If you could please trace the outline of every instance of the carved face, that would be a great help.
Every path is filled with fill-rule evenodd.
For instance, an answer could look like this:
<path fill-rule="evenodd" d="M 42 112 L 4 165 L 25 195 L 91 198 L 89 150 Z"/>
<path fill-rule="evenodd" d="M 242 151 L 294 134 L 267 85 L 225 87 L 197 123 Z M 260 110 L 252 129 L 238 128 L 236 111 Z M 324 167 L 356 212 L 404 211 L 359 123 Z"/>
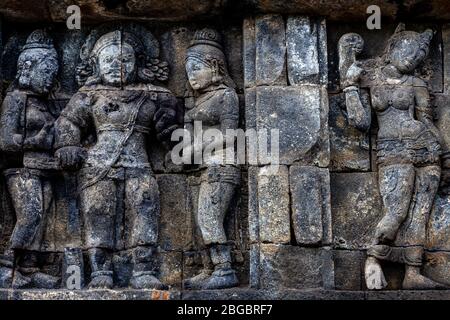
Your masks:
<path fill-rule="evenodd" d="M 420 43 L 415 39 L 410 37 L 406 37 L 397 41 L 394 46 L 391 50 L 390 56 L 390 60 L 391 64 L 395 66 L 400 72 L 405 73 L 410 73 L 415 70 L 420 63 L 426 58 L 427 52 L 420 48 Z"/>
<path fill-rule="evenodd" d="M 131 83 L 134 81 L 136 73 L 136 58 L 134 50 L 130 45 L 125 43 L 122 45 L 110 45 L 101 50 L 98 56 L 98 61 L 100 77 L 102 80 L 103 84 L 113 86 L 119 86 Z"/>
<path fill-rule="evenodd" d="M 186 62 L 186 70 L 189 82 L 191 86 L 194 90 L 201 90 L 206 88 L 210 86 L 213 82 L 214 72 L 212 68 L 204 63 L 201 62 L 196 59 L 188 58 Z"/>
<path fill-rule="evenodd" d="M 28 50 L 20 55 L 18 62 L 19 73 L 18 82 L 20 87 L 24 89 L 28 89 L 40 95 L 48 94 L 54 85 L 58 69 L 58 63 L 55 57 L 49 51 L 38 49 Z"/>

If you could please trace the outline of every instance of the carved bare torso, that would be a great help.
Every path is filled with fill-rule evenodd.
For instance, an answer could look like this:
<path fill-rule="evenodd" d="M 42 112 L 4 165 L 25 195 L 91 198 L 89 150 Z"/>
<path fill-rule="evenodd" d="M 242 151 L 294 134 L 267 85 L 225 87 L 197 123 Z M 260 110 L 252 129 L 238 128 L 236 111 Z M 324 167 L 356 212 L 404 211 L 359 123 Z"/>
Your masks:
<path fill-rule="evenodd" d="M 371 95 L 372 105 L 377 114 L 379 126 L 378 139 L 415 139 L 427 129 L 423 122 L 414 119 L 415 97 L 414 88 L 411 83 L 412 81 L 411 77 L 405 76 L 404 78 L 390 84 L 382 84 L 371 88 Z"/>

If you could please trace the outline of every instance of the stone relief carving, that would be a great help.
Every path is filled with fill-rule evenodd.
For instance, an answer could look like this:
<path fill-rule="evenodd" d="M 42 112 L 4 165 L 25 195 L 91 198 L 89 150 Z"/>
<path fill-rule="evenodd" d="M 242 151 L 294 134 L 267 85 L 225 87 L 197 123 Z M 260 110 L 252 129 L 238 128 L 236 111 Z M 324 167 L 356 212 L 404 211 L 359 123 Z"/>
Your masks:
<path fill-rule="evenodd" d="M 132 251 L 133 268 L 130 286 L 137 289 L 162 289 L 166 287 L 157 279 L 156 247 L 158 235 L 158 220 L 160 212 L 159 191 L 148 160 L 146 143 L 148 134 L 156 134 L 159 140 L 166 140 L 175 126 L 175 110 L 176 100 L 169 90 L 151 83 L 156 79 L 167 80 L 167 64 L 158 60 L 159 46 L 152 34 L 142 28 L 125 28 L 101 34 L 94 31 L 87 39 L 80 53 L 82 61 L 78 69 L 78 80 L 82 86 L 69 102 L 56 123 L 56 154 L 63 168 L 68 170 L 79 169 L 79 203 L 84 224 L 84 247 L 88 252 L 91 273 L 88 288 L 113 288 L 112 253 L 122 250 Z M 90 129 L 95 129 L 96 141 L 87 146 L 83 146 L 83 138 Z"/>
<path fill-rule="evenodd" d="M 224 220 L 240 181 L 240 169 L 234 165 L 222 165 L 224 159 L 213 155 L 209 157 L 204 157 L 203 164 L 197 167 L 201 171 L 199 195 L 193 199 L 196 203 L 195 221 L 198 234 L 198 245 L 203 252 L 202 257 L 203 269 L 199 274 L 184 281 L 184 287 L 190 289 L 220 289 L 238 286 L 238 279 L 235 271 L 232 267 L 231 244 L 227 242 L 224 226 Z M 202 121 L 203 130 L 214 128 L 220 130 L 225 137 L 226 129 L 237 129 L 239 118 L 239 105 L 234 83 L 228 74 L 225 57 L 222 47 L 219 33 L 211 29 L 204 29 L 196 32 L 186 55 L 186 71 L 188 78 L 185 107 L 185 128 L 191 132 L 194 138 L 194 121 Z M 201 148 L 203 152 L 207 148 L 223 149 L 223 156 L 227 151 L 212 138 L 204 140 Z M 194 155 L 194 148 L 187 148 L 186 153 Z"/>
<path fill-rule="evenodd" d="M 0 258 L 0 287 L 9 287 L 22 288 L 34 286 L 49 288 L 54 288 L 58 285 L 59 279 L 39 271 L 37 264 L 37 254 L 41 251 L 47 251 L 43 242 L 52 205 L 53 195 L 51 179 L 56 173 L 59 168 L 59 162 L 53 157 L 54 126 L 55 116 L 51 113 L 48 103 L 48 96 L 54 85 L 58 69 L 58 58 L 52 40 L 44 30 L 35 30 L 28 38 L 18 58 L 16 78 L 9 88 L 2 105 L 0 136 L 1 147 L 4 152 L 22 159 L 17 168 L 9 168 L 4 171 L 7 188 L 11 197 L 16 217 L 16 223 L 10 239 L 7 251 Z M 13 266 L 16 267 L 13 281 Z"/>
<path fill-rule="evenodd" d="M 447 289 L 449 266 L 449 199 L 448 146 L 445 142 L 448 121 L 448 98 L 443 91 L 439 97 L 442 116 L 435 129 L 429 93 L 440 91 L 415 75 L 429 51 L 434 32 L 405 31 L 403 24 L 392 35 L 381 58 L 362 60 L 357 56 L 365 51 L 363 38 L 357 33 L 344 34 L 338 45 L 340 85 L 344 92 L 326 92 L 328 68 L 335 63 L 327 56 L 325 19 L 313 23 L 305 16 L 262 15 L 229 33 L 208 28 L 198 30 L 188 46 L 195 28 L 184 27 L 173 40 L 165 25 L 154 32 L 163 45 L 143 26 L 132 24 L 108 24 L 92 29 L 89 35 L 72 34 L 77 54 L 76 80 L 80 87 L 55 98 L 56 80 L 67 80 L 58 69 L 63 63 L 61 40 L 39 29 L 30 34 L 17 60 L 17 74 L 4 99 L 0 116 L 0 145 L 3 155 L 16 160 L 1 169 L 7 195 L 0 195 L 4 202 L 11 202 L 15 221 L 7 248 L 0 256 L 0 288 L 65 288 L 68 266 L 81 266 L 82 289 L 122 288 L 167 290 L 194 297 L 202 290 L 242 287 L 278 294 L 285 289 L 342 289 L 355 291 L 369 289 L 385 289 L 401 275 L 404 289 Z M 165 164 L 152 167 L 152 156 L 163 163 L 162 147 L 152 145 L 157 140 L 169 150 L 171 133 L 178 127 L 177 120 L 184 117 L 184 126 L 194 138 L 194 121 L 201 121 L 204 129 L 226 130 L 239 128 L 239 96 L 245 100 L 245 128 L 258 128 L 257 123 L 289 129 L 281 138 L 288 157 L 275 175 L 269 175 L 261 164 L 242 169 L 214 156 L 203 158 L 203 164 L 172 167 Z M 354 131 L 369 139 L 372 129 L 377 129 L 377 163 L 370 163 L 370 142 L 364 145 L 364 164 L 335 169 L 327 162 L 328 95 L 339 99 L 335 109 L 346 108 L 335 122 L 352 130 L 340 133 L 351 137 Z M 57 220 L 58 183 L 64 180 L 73 197 L 70 201 L 81 221 L 67 230 L 81 234 L 81 242 L 64 239 L 55 246 L 47 222 Z M 294 143 L 305 136 L 304 141 L 319 141 L 313 152 L 323 155 L 302 160 L 305 143 Z M 47 253 L 59 255 L 54 262 L 56 272 L 47 272 L 39 261 Z M 242 31 L 245 48 L 230 52 L 230 38 Z M 165 85 L 170 70 L 184 69 L 169 91 Z M 203 137 L 202 151 L 225 147 Z M 0 201 L 0 246 L 4 236 L 4 203 Z M 252 75 L 256 78 L 235 90 L 235 81 Z M 387 270 L 388 261 L 405 265 L 404 275 L 398 267 Z M 246 207 L 237 215 L 233 211 L 238 198 Z M 50 107 L 55 101 L 66 106 L 60 114 Z M 178 112 L 177 99 L 184 99 L 184 114 Z M 9 43 L 7 59 L 11 59 L 15 39 Z M 313 64 L 304 64 L 304 55 L 311 53 Z M 315 140 L 306 132 L 314 127 L 318 134 Z M 344 152 L 336 147 L 336 159 L 344 158 Z M 219 297 L 240 291 L 216 291 Z M 162 222 L 158 220 L 163 210 L 170 211 Z M 312 78 L 303 70 L 316 70 Z M 198 267 L 198 251 L 201 255 L 201 271 Z M 195 149 L 183 150 L 194 157 Z M 9 67 L 7 72 L 14 76 L 15 68 Z M 235 255 L 239 246 L 241 262 Z M 186 93 L 182 97 L 186 75 Z M 178 223 L 189 219 L 185 227 Z M 171 64 L 160 59 L 163 55 Z"/>
<path fill-rule="evenodd" d="M 345 97 L 349 123 L 361 130 L 368 130 L 371 122 L 371 111 L 361 103 L 360 87 L 369 88 L 371 105 L 376 114 L 378 122 L 377 144 L 378 185 L 382 200 L 383 216 L 375 229 L 365 266 L 365 276 L 366 284 L 369 289 L 382 289 L 387 285 L 380 262 L 384 260 L 405 264 L 405 274 L 402 285 L 403 289 L 437 289 L 445 286 L 422 275 L 423 258 L 427 223 L 436 193 L 438 189 L 441 171 L 440 162 L 440 135 L 433 123 L 433 112 L 426 83 L 411 74 L 427 56 L 433 32 L 429 29 L 421 33 L 406 30 L 401 23 L 388 41 L 383 57 L 372 61 L 357 61 L 355 57 L 362 50 L 363 40 L 358 34 L 346 34 L 339 41 L 341 83 L 344 87 Z"/>

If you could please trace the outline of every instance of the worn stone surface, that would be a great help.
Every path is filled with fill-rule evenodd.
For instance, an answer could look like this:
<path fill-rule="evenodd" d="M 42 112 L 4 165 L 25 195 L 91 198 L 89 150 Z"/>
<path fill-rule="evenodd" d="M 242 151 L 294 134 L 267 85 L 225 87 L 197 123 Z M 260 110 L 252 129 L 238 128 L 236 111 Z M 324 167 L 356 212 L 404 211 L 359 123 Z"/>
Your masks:
<path fill-rule="evenodd" d="M 443 51 L 443 83 L 444 87 L 443 88 L 445 93 L 450 93 L 450 23 L 449 25 L 448 23 L 443 25 L 442 29 Z"/>
<path fill-rule="evenodd" d="M 192 213 L 189 209 L 188 204 L 188 187 L 185 175 L 177 174 L 165 174 L 156 176 L 161 196 L 161 216 L 160 221 L 159 244 L 160 247 L 165 250 L 181 250 L 187 247 L 188 243 L 188 235 L 192 232 L 187 221 L 190 217 Z"/>
<path fill-rule="evenodd" d="M 266 131 L 269 135 L 271 129 L 279 130 L 279 164 L 290 164 L 297 162 L 307 165 L 312 165 L 327 166 L 329 158 L 328 123 L 327 124 L 328 110 L 328 99 L 325 89 L 319 86 L 315 86 L 303 85 L 305 86 L 287 87 L 274 86 L 272 87 L 258 87 L 256 93 L 256 122 L 258 131 Z M 270 160 L 260 157 L 261 164 L 267 164 Z M 259 145 L 259 154 L 263 152 L 264 148 Z"/>
<path fill-rule="evenodd" d="M 260 276 L 261 288 L 271 289 L 282 288 L 290 288 L 294 289 L 305 288 L 321 288 L 329 286 L 329 266 L 332 266 L 332 256 L 328 254 L 327 250 L 322 248 L 305 248 L 296 246 L 269 244 L 261 244 L 260 249 Z"/>
<path fill-rule="evenodd" d="M 334 172 L 345 171 L 370 171 L 371 167 L 370 156 L 370 150 L 369 133 L 362 132 L 349 125 L 346 114 L 345 107 L 345 98 L 344 94 L 329 95 L 329 114 L 330 148 L 330 171 Z"/>
<path fill-rule="evenodd" d="M 374 229 L 382 216 L 381 200 L 379 195 L 377 177 L 376 173 L 331 173 L 331 207 L 333 226 L 333 242 L 335 247 L 347 249 L 363 249 L 369 246 L 373 236 Z"/>
<path fill-rule="evenodd" d="M 431 250 L 450 251 L 450 240 L 448 236 L 450 229 L 450 195 L 446 194 L 438 194 L 435 200 L 433 209 L 431 212 L 428 224 L 427 243 L 426 247 Z"/>
<path fill-rule="evenodd" d="M 287 63 L 287 72 L 290 85 L 313 84 L 319 84 L 326 85 L 328 72 L 327 67 L 327 55 L 326 28 L 325 20 L 317 20 L 311 19 L 305 16 L 295 17 L 290 16 L 287 20 L 286 29 Z"/>
<path fill-rule="evenodd" d="M 331 224 L 330 193 L 330 178 L 328 169 L 319 168 L 311 166 L 302 166 L 292 165 L 289 170 L 289 183 L 292 205 L 292 222 L 295 238 L 298 245 L 328 245 L 332 243 Z"/>
<path fill-rule="evenodd" d="M 448 286 L 450 285 L 450 251 L 437 251 L 435 252 L 426 252 L 425 257 L 424 274 L 433 280 Z"/>
<path fill-rule="evenodd" d="M 256 58 L 255 19 L 250 17 L 243 20 L 243 56 L 244 84 L 245 88 L 252 87 L 256 85 Z"/>
<path fill-rule="evenodd" d="M 269 166 L 259 168 L 257 179 L 259 227 L 259 241 L 263 242 L 278 243 L 289 243 L 291 239 L 290 229 L 289 188 L 289 181 L 288 170 L 286 166 L 279 166 L 276 172 Z"/>
<path fill-rule="evenodd" d="M 11 262 L 18 258 L 14 281 L 24 287 L 60 288 L 66 285 L 68 266 L 81 264 L 81 249 L 84 257 L 84 284 L 93 283 L 93 288 L 113 287 L 121 290 L 54 291 L 50 290 L 0 290 L 0 299 L 247 299 L 441 299 L 449 296 L 447 292 L 396 291 L 404 288 L 405 266 L 379 260 L 391 291 L 368 292 L 363 272 L 366 253 L 382 214 L 377 174 L 390 183 L 406 175 L 408 181 L 396 185 L 415 187 L 408 219 L 417 212 L 427 217 L 437 183 L 437 172 L 421 164 L 415 167 L 414 185 L 408 170 L 388 171 L 376 163 L 380 138 L 398 137 L 400 123 L 402 138 L 422 122 L 430 127 L 431 109 L 426 106 L 426 89 L 431 93 L 435 124 L 443 137 L 442 177 L 426 233 L 422 221 L 402 224 L 394 243 L 402 247 L 427 235 L 423 274 L 433 280 L 446 283 L 449 275 L 447 208 L 449 186 L 448 131 L 448 25 L 441 20 L 448 13 L 435 11 L 445 7 L 440 0 L 399 3 L 376 1 L 383 13 L 382 30 L 367 30 L 366 1 L 222 1 L 210 0 L 182 3 L 170 1 L 63 1 L 45 0 L 38 4 L 5 0 L 0 5 L 3 24 L 0 34 L 4 42 L 0 75 L 3 86 L 2 99 L 13 80 L 32 84 L 53 72 L 49 65 L 38 75 L 32 59 L 24 64 L 29 76 L 16 63 L 35 22 L 40 21 L 53 39 L 60 69 L 51 90 L 26 104 L 53 116 L 44 122 L 56 120 L 65 107 L 84 110 L 62 114 L 80 130 L 65 127 L 56 132 L 58 150 L 61 140 L 70 140 L 70 151 L 58 153 L 57 170 L 50 175 L 34 170 L 23 184 L 16 172 L 0 179 L 0 286 L 10 287 L 13 273 Z M 167 157 L 171 129 L 182 126 L 186 112 L 188 121 L 200 120 L 215 128 L 280 129 L 281 167 L 277 174 L 269 174 L 266 160 L 246 164 L 238 170 L 212 170 L 208 163 L 198 167 L 175 166 Z M 134 96 L 150 95 L 137 118 L 139 123 L 121 160 L 87 193 L 83 184 L 99 172 L 91 168 L 105 166 L 124 127 L 116 127 L 138 103 Z M 9 245 L 14 226 L 32 220 L 20 219 L 22 208 L 44 213 L 45 226 L 42 241 L 35 241 L 34 251 L 16 255 Z M 397 87 L 392 66 L 407 61 L 406 52 L 429 48 L 429 55 L 410 74 L 416 76 L 412 95 L 410 78 Z M 14 122 L 29 137 L 35 133 L 50 140 L 52 132 L 38 132 L 42 126 L 30 112 L 19 120 L 22 89 L 12 92 Z M 392 18 L 408 21 L 408 29 L 423 33 L 418 42 L 411 40 L 405 50 L 392 36 L 396 25 L 388 21 Z M 0 167 L 7 170 L 26 167 L 21 157 L 29 152 L 21 146 L 17 153 L 1 149 Z M 82 12 L 82 31 L 68 30 L 65 25 L 68 4 L 80 4 Z M 339 39 L 348 32 L 360 32 L 366 44 L 360 54 L 350 47 L 343 51 Z M 196 291 L 189 278 L 213 269 L 214 264 L 222 266 L 210 285 Z M 384 212 L 408 205 L 409 198 L 381 184 L 384 194 L 395 198 Z M 391 56 L 386 74 L 373 70 L 387 62 L 382 56 L 390 41 L 401 54 Z M 81 152 L 73 143 L 90 151 L 81 171 L 74 165 Z M 357 99 L 369 110 L 369 93 L 378 119 L 356 108 Z M 150 208 L 159 214 L 135 223 L 135 214 Z M 154 275 L 172 291 L 130 290 L 126 288 L 162 287 Z M 92 243 L 114 236 L 112 247 Z M 107 37 L 95 45 L 99 36 L 115 30 L 118 38 Z M 33 153 L 26 165 L 40 164 L 40 157 Z M 408 225 L 417 226 L 420 235 L 408 236 Z M 94 153 L 104 141 L 107 132 L 106 153 Z M 139 157 L 138 170 L 129 169 L 134 157 Z M 394 34 L 402 38 L 416 35 L 399 30 Z M 410 149 L 394 155 L 396 166 L 398 158 L 411 153 Z M 427 27 L 437 31 L 429 44 Z M 247 158 L 257 143 L 247 142 Z M 31 188 L 30 193 L 16 192 L 23 185 Z M 40 188 L 42 196 L 24 198 Z M 360 88 L 341 93 L 347 84 Z M 383 119 L 380 110 L 387 106 L 389 116 Z M 431 15 L 430 23 L 414 22 Z M 361 76 L 353 63 L 367 71 Z M 236 286 L 240 288 L 215 290 L 211 288 Z M 431 147 L 428 140 L 415 146 Z M 138 245 L 126 242 L 138 236 Z M 414 105 L 414 113 L 401 109 Z M 83 114 L 95 110 L 96 118 Z M 130 30 L 127 20 L 137 23 Z M 47 149 L 52 158 L 55 150 Z M 154 117 L 163 108 L 163 115 Z M 327 205 L 331 196 L 331 211 Z"/>
<path fill-rule="evenodd" d="M 333 254 L 335 282 L 335 288 L 338 290 L 355 290 L 357 291 L 362 289 L 363 275 L 364 252 L 359 250 L 333 250 Z"/>
<path fill-rule="evenodd" d="M 256 71 L 255 75 L 256 85 L 282 85 L 287 84 L 286 75 L 286 48 L 285 23 L 281 15 L 264 15 L 255 17 L 255 44 L 256 48 L 255 53 L 255 65 Z"/>

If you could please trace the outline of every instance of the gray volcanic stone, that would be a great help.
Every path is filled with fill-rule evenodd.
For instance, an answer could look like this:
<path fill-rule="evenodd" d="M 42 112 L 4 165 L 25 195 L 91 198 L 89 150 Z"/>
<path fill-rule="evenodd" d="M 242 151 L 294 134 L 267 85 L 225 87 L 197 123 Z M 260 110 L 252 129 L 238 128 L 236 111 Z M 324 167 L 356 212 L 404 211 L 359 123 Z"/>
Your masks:
<path fill-rule="evenodd" d="M 355 250 L 333 250 L 333 255 L 335 270 L 334 269 L 336 290 L 361 290 L 364 275 L 363 272 L 364 260 L 365 256 L 363 251 Z"/>
<path fill-rule="evenodd" d="M 243 24 L 243 58 L 242 56 L 243 62 L 244 84 L 245 88 L 247 88 L 255 86 L 256 58 L 255 30 L 255 19 L 251 17 L 244 19 Z"/>
<path fill-rule="evenodd" d="M 325 20 L 317 21 L 306 16 L 291 16 L 287 19 L 286 34 L 287 56 L 287 72 L 290 85 L 311 84 L 327 84 L 327 53 L 326 30 Z"/>
<path fill-rule="evenodd" d="M 375 228 L 382 216 L 381 200 L 378 190 L 377 177 L 376 173 L 331 173 L 331 190 L 333 190 L 331 197 L 331 207 L 333 226 L 333 237 L 334 247 L 338 248 L 353 249 L 363 249 L 368 247 L 371 242 Z"/>
<path fill-rule="evenodd" d="M 165 174 L 156 176 L 160 192 L 161 206 L 159 241 L 160 246 L 165 250 L 180 250 L 186 247 L 189 241 L 189 236 L 192 232 L 187 221 L 191 219 L 192 212 L 188 210 L 189 192 L 186 176 L 181 174 Z"/>
<path fill-rule="evenodd" d="M 370 153 L 369 134 L 361 131 L 349 125 L 345 110 L 345 95 L 343 93 L 329 96 L 329 117 L 330 143 L 330 171 L 370 171 L 371 166 L 370 161 Z"/>
<path fill-rule="evenodd" d="M 302 166 L 292 165 L 289 171 L 289 180 L 292 203 L 292 223 L 296 241 L 298 245 L 328 244 L 332 243 L 331 226 L 330 193 L 330 178 L 328 169 L 311 166 Z"/>
<path fill-rule="evenodd" d="M 258 199 L 259 225 L 259 238 L 261 242 L 282 243 L 289 243 L 291 239 L 290 230 L 289 192 L 289 187 L 288 170 L 286 166 L 279 166 L 277 173 L 269 166 L 259 168 L 257 181 Z"/>
<path fill-rule="evenodd" d="M 279 130 L 279 160 L 280 164 L 291 164 L 295 162 L 306 165 L 312 165 L 327 166 L 329 161 L 328 116 L 328 98 L 326 93 L 326 89 L 320 86 L 304 85 L 303 86 L 281 87 L 282 86 L 264 87 L 258 87 L 256 94 L 256 119 L 257 129 L 259 133 L 265 130 L 270 137 L 270 129 Z M 259 161 L 263 164 L 268 164 L 268 160 L 260 157 Z M 259 147 L 260 156 L 263 148 Z"/>
<path fill-rule="evenodd" d="M 330 286 L 330 278 L 334 280 L 333 269 L 329 269 L 332 264 L 332 256 L 329 251 L 323 248 L 307 248 L 289 245 L 261 244 L 260 249 L 260 274 L 261 288 L 268 289 L 275 289 L 290 288 L 294 289 L 307 288 L 321 288 Z"/>
<path fill-rule="evenodd" d="M 265 15 L 259 16 L 255 19 L 256 70 L 256 85 L 281 85 L 286 84 L 286 63 L 285 58 L 286 54 L 285 31 L 285 23 L 281 15 Z"/>
<path fill-rule="evenodd" d="M 431 250 L 448 251 L 450 252 L 450 237 L 448 236 L 450 233 L 450 194 L 437 194 L 432 211 L 428 222 L 427 235 L 427 248 Z"/>

